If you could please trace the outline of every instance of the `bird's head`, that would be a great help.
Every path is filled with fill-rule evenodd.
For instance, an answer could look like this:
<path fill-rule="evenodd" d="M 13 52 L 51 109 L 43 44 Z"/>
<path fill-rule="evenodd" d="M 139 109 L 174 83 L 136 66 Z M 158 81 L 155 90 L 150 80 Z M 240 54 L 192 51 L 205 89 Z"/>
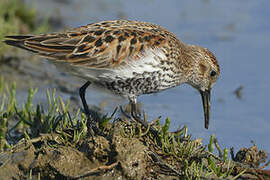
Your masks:
<path fill-rule="evenodd" d="M 187 83 L 191 85 L 199 91 L 201 95 L 203 104 L 205 120 L 205 127 L 207 130 L 209 126 L 210 110 L 210 100 L 211 90 L 213 86 L 217 80 L 220 74 L 220 70 L 219 65 L 215 57 L 208 49 L 197 46 L 190 45 L 189 48 L 191 48 L 191 52 L 190 57 L 192 58 L 193 62 L 193 67 L 192 67 L 188 78 Z"/>

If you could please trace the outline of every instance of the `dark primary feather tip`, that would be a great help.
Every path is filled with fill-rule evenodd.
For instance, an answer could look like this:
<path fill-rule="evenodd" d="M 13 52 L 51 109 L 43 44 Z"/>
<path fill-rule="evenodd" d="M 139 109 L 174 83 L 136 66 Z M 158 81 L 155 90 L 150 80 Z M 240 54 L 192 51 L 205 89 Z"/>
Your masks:
<path fill-rule="evenodd" d="M 24 46 L 24 41 L 22 40 L 4 40 L 4 42 L 8 45 L 18 47 L 22 49 L 24 49 L 32 52 L 37 53 L 37 51 L 30 49 Z"/>
<path fill-rule="evenodd" d="M 4 40 L 4 42 L 8 45 L 20 47 L 22 44 L 22 42 L 21 41 L 13 40 Z"/>
<path fill-rule="evenodd" d="M 22 40 L 33 37 L 32 35 L 8 35 L 10 36 L 5 36 L 5 38 L 9 39 L 18 40 Z"/>

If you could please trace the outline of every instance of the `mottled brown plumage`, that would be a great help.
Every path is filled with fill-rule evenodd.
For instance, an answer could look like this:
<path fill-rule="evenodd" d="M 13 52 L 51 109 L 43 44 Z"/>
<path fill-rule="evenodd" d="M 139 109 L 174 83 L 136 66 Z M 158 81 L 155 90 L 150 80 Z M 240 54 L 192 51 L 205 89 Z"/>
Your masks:
<path fill-rule="evenodd" d="M 217 61 L 214 55 L 207 49 L 197 46 L 184 44 L 172 33 L 160 26 L 145 22 L 120 20 L 114 21 L 105 21 L 91 24 L 74 29 L 67 32 L 61 33 L 37 35 L 7 36 L 6 44 L 16 46 L 31 51 L 52 60 L 56 65 L 66 69 L 68 71 L 87 80 L 95 85 L 109 90 L 116 94 L 129 98 L 132 104 L 136 104 L 136 99 L 138 95 L 157 92 L 186 83 L 190 84 L 201 92 L 204 107 L 205 117 L 205 127 L 208 128 L 209 115 L 210 109 L 210 91 L 217 79 L 220 73 L 220 69 Z M 81 90 L 81 97 L 83 101 L 85 89 L 90 83 Z M 86 109 L 86 102 L 83 102 Z"/>

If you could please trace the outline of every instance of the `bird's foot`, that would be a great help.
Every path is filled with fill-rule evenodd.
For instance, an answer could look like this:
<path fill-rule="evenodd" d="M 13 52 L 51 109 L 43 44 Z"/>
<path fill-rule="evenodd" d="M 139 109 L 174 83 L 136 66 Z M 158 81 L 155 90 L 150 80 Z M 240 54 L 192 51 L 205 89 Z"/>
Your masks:
<path fill-rule="evenodd" d="M 135 119 L 132 115 L 132 110 L 128 109 L 130 108 L 125 108 L 125 111 L 123 107 L 124 106 L 120 106 L 120 110 L 121 112 L 124 116 L 125 117 L 129 119 L 131 119 L 135 120 Z M 141 117 L 141 113 L 138 111 L 137 111 L 133 114 L 136 114 L 134 115 L 140 119 Z"/>
<path fill-rule="evenodd" d="M 132 118 L 134 119 L 141 124 L 146 128 L 148 129 L 149 127 L 149 131 L 156 137 L 154 138 L 157 138 L 159 137 L 159 132 L 151 125 L 144 119 L 142 119 L 140 115 L 136 113 L 131 113 Z"/>
<path fill-rule="evenodd" d="M 98 126 L 99 118 L 96 112 L 88 111 L 89 112 L 85 113 L 87 117 L 87 125 L 86 123 L 88 130 L 89 134 L 93 137 L 96 135 L 103 135 L 102 131 L 100 130 Z"/>
<path fill-rule="evenodd" d="M 123 109 L 123 106 L 120 106 L 120 110 L 121 112 L 124 116 L 125 117 L 129 119 L 133 119 L 132 118 L 127 111 Z"/>
<path fill-rule="evenodd" d="M 122 106 L 120 106 L 120 109 L 123 115 L 129 119 L 131 119 L 136 121 L 143 125 L 146 129 L 147 128 L 149 127 L 149 131 L 156 137 L 158 137 L 158 133 L 159 134 L 157 130 L 155 129 L 145 121 L 146 120 L 141 118 L 141 114 L 139 113 L 132 113 L 132 111 L 130 115 L 124 110 Z"/>

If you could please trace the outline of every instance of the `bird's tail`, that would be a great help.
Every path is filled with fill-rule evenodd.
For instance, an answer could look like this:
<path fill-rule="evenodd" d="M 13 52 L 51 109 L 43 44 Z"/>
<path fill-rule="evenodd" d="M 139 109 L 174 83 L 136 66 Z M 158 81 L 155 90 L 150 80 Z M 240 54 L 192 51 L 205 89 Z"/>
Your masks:
<path fill-rule="evenodd" d="M 36 53 L 38 52 L 26 46 L 25 45 L 25 41 L 30 38 L 34 36 L 28 35 L 18 35 L 16 36 L 8 36 L 4 37 L 7 39 L 3 41 L 8 45 L 16 47 L 27 50 L 32 52 Z"/>
<path fill-rule="evenodd" d="M 75 44 L 70 43 L 70 38 L 68 35 L 64 34 L 43 34 L 39 35 L 24 35 L 6 36 L 4 42 L 9 45 L 24 49 L 48 58 L 49 59 L 60 60 L 66 60 L 68 55 L 71 54 L 76 47 L 76 43 L 79 39 L 79 38 L 72 41 L 71 42 L 75 43 Z"/>

